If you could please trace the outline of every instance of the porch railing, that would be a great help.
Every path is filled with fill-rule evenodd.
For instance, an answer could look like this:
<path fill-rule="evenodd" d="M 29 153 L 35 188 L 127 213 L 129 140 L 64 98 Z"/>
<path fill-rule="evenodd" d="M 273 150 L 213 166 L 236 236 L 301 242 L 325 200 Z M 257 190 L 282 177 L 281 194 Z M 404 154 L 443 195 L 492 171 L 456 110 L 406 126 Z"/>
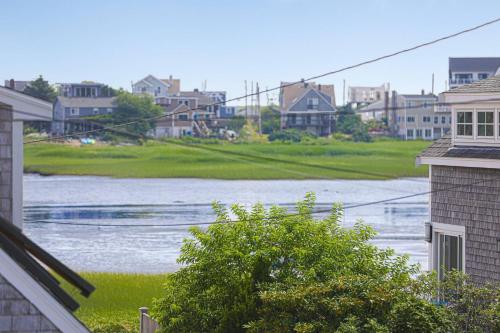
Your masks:
<path fill-rule="evenodd" d="M 149 309 L 146 307 L 142 307 L 139 309 L 140 315 L 140 328 L 139 332 L 142 333 L 155 333 L 159 328 L 159 324 L 152 318 L 148 315 Z"/>

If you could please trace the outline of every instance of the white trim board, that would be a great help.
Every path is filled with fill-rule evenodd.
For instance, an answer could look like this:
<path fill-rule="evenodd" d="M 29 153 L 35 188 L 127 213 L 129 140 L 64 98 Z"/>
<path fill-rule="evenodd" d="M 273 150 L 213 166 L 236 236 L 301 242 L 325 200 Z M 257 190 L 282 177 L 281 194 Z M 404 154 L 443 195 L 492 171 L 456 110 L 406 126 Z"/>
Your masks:
<path fill-rule="evenodd" d="M 500 169 L 500 160 L 494 159 L 467 158 L 450 157 L 417 157 L 416 161 L 417 165 L 425 164 L 430 165 L 450 166 L 463 167 L 479 168 Z"/>
<path fill-rule="evenodd" d="M 44 288 L 13 260 L 4 250 L 0 249 L 0 272 L 3 277 L 27 299 L 50 321 L 63 333 L 90 333 L 90 331 L 65 308 Z"/>

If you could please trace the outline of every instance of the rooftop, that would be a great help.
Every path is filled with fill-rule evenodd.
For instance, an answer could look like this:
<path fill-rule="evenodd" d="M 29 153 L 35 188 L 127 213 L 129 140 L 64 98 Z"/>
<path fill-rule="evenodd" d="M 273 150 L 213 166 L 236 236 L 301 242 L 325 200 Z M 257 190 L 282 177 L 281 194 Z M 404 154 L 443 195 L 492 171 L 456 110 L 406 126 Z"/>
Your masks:
<path fill-rule="evenodd" d="M 445 94 L 456 93 L 463 93 L 467 94 L 472 93 L 500 93 L 500 75 L 496 75 L 485 79 L 451 89 L 445 92 Z"/>
<path fill-rule="evenodd" d="M 0 248 L 6 252 L 14 261 L 26 271 L 39 283 L 60 303 L 70 311 L 75 311 L 80 306 L 68 293 L 61 288 L 58 281 L 51 272 L 54 272 L 67 281 L 81 292 L 81 294 L 87 297 L 96 289 L 93 286 L 36 244 L 27 237 L 15 226 L 4 219 L 0 218 Z"/>
<path fill-rule="evenodd" d="M 57 99 L 63 107 L 93 107 L 110 108 L 116 106 L 116 97 L 67 97 L 59 96 Z"/>
<path fill-rule="evenodd" d="M 496 72 L 500 65 L 500 57 L 467 57 L 453 58 L 449 57 L 449 70 L 452 72 Z"/>
<path fill-rule="evenodd" d="M 500 160 L 500 147 L 487 147 L 465 146 L 452 146 L 451 135 L 447 134 L 440 139 L 436 141 L 421 153 L 417 158 L 456 158 L 479 159 L 490 159 Z"/>

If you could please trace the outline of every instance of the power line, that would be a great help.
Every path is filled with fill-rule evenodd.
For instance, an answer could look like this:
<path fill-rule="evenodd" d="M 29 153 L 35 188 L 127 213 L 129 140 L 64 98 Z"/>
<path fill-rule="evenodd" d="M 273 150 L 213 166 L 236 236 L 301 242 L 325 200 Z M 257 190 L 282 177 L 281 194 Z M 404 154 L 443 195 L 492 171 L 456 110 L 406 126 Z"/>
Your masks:
<path fill-rule="evenodd" d="M 451 34 L 423 43 L 385 55 L 365 61 L 338 69 L 297 81 L 286 83 L 276 87 L 263 90 L 258 92 L 258 94 L 266 93 L 280 89 L 297 84 L 307 82 L 342 72 L 390 58 L 441 42 L 485 27 L 496 23 L 500 21 L 500 18 L 494 19 L 464 30 Z M 176 115 L 173 112 L 167 115 L 162 115 L 153 117 L 145 118 L 141 120 L 126 122 L 108 127 L 108 129 L 117 127 L 121 127 L 140 122 L 155 120 L 170 116 Z M 251 94 L 247 94 L 235 98 L 229 99 L 225 101 L 215 102 L 206 106 L 212 106 L 221 105 L 233 101 L 238 101 L 244 98 L 256 96 L 257 92 L 252 92 Z M 190 109 L 179 113 L 184 113 L 197 110 L 204 110 L 199 107 L 197 108 L 190 108 Z M 87 134 L 101 131 L 99 130 L 91 130 L 89 131 L 81 132 L 78 134 Z M 49 141 L 40 139 L 27 142 L 25 144 L 47 141 Z M 53 139 L 62 139 L 69 136 L 64 134 L 63 136 L 56 137 Z"/>
<path fill-rule="evenodd" d="M 199 222 L 187 223 L 165 224 L 124 224 L 120 225 L 116 224 L 97 224 L 73 222 L 42 221 L 29 221 L 24 223 L 35 224 L 39 223 L 44 224 L 54 224 L 63 225 L 82 226 L 105 227 L 175 227 L 190 226 L 209 225 L 244 222 L 240 220 L 227 220 L 223 221 Z M 423 192 L 380 200 L 340 207 L 344 210 L 347 210 L 362 207 L 370 206 L 385 203 L 411 198 L 424 195 L 437 193 L 468 186 L 471 186 L 486 182 L 499 181 L 500 178 L 496 178 L 492 179 L 485 179 L 467 184 L 462 184 L 456 185 L 442 189 L 439 189 Z M 318 210 L 306 213 L 299 213 L 301 212 L 285 214 L 285 218 L 308 215 L 313 215 L 331 212 L 333 208 Z"/>

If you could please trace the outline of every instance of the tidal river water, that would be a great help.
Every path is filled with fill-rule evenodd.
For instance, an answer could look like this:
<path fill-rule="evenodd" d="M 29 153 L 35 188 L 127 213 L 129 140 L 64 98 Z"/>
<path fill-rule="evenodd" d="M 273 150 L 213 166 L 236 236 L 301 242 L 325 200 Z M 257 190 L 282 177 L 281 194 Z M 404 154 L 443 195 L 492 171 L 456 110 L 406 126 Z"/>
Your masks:
<path fill-rule="evenodd" d="M 120 179 L 85 176 L 52 176 L 24 175 L 24 200 L 25 232 L 36 242 L 74 270 L 82 271 L 151 273 L 175 271 L 179 266 L 176 261 L 184 238 L 189 237 L 188 226 L 168 226 L 179 224 L 213 221 L 214 217 L 210 204 L 216 200 L 224 204 L 240 203 L 248 207 L 257 202 L 267 205 L 278 205 L 288 207 L 292 212 L 296 202 L 304 198 L 306 192 L 316 192 L 319 210 L 329 208 L 335 202 L 341 202 L 347 206 L 393 198 L 428 191 L 428 181 L 424 178 L 410 178 L 381 181 L 355 180 L 258 180 L 150 179 Z M 380 247 L 392 247 L 399 254 L 409 254 L 411 263 L 420 263 L 425 270 L 427 266 L 427 246 L 424 240 L 424 224 L 428 215 L 428 194 L 406 199 L 355 208 L 346 210 L 343 225 L 349 228 L 359 219 L 374 227 L 378 234 L 373 243 Z M 99 226 L 83 226 L 74 224 L 98 224 Z M 130 226 L 126 227 L 104 226 L 108 224 Z"/>

